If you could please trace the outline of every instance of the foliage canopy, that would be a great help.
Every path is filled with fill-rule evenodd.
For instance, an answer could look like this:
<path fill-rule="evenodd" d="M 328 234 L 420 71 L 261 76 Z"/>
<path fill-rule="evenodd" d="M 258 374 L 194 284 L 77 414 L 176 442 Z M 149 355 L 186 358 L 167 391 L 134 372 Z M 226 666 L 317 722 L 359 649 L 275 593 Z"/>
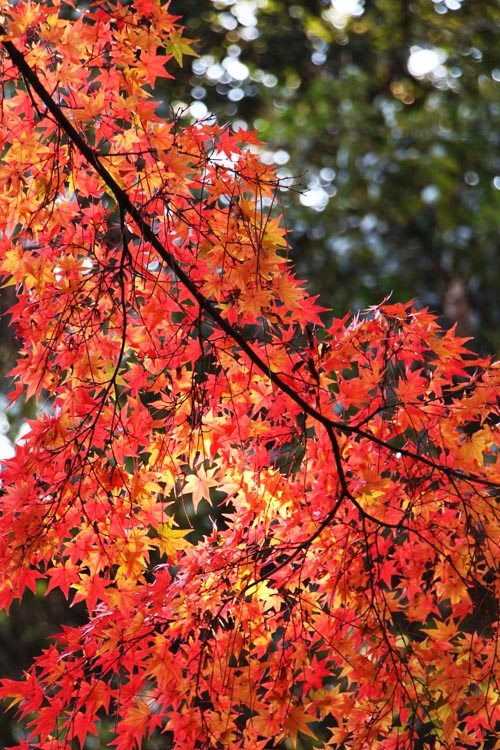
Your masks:
<path fill-rule="evenodd" d="M 0 503 L 0 605 L 5 608 L 41 583 L 87 608 L 85 625 L 64 628 L 20 681 L 3 679 L 0 692 L 28 723 L 18 749 L 64 750 L 86 747 L 109 718 L 110 745 L 122 750 L 159 744 L 177 749 L 296 747 L 304 742 L 340 748 L 498 747 L 499 489 L 497 415 L 500 366 L 470 353 L 464 340 L 441 330 L 432 314 L 401 304 L 375 306 L 363 315 L 322 322 L 322 309 L 296 278 L 287 256 L 287 235 L 274 209 L 279 181 L 273 168 L 261 162 L 256 134 L 203 121 L 187 125 L 158 117 L 152 92 L 158 76 L 175 76 L 175 66 L 190 49 L 174 16 L 156 1 L 92 3 L 85 12 L 70 13 L 71 3 L 19 3 L 5 9 L 2 30 L 1 186 L 0 249 L 4 282 L 15 286 L 18 300 L 11 312 L 22 346 L 11 397 L 35 396 L 40 414 L 3 470 Z M 204 516 L 207 533 L 191 530 Z"/>

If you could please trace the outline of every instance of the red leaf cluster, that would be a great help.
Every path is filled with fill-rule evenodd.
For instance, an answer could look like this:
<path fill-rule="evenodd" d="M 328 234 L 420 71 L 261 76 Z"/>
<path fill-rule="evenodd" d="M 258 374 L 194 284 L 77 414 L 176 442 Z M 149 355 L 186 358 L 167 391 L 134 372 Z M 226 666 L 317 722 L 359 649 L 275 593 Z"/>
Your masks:
<path fill-rule="evenodd" d="M 2 278 L 18 290 L 11 316 L 22 344 L 12 397 L 36 396 L 40 412 L 13 458 L 3 464 L 0 504 L 0 605 L 5 608 L 42 580 L 88 610 L 86 625 L 63 630 L 20 682 L 3 680 L 0 691 L 29 722 L 31 735 L 18 748 L 79 749 L 110 717 L 111 744 L 119 750 L 139 749 L 153 733 L 167 732 L 175 749 L 296 747 L 305 734 L 322 746 L 357 749 L 494 747 L 499 726 L 499 565 L 498 363 L 478 359 L 453 332 L 442 332 L 432 314 L 394 303 L 323 325 L 322 310 L 295 277 L 286 256 L 286 233 L 275 211 L 276 174 L 260 162 L 256 135 L 205 122 L 160 121 L 151 92 L 156 80 L 189 50 L 175 19 L 159 1 L 91 3 L 85 12 L 56 1 L 9 4 L 3 22 L 0 187 L 0 249 Z M 199 530 L 204 517 L 212 529 L 194 543 L 190 524 Z"/>

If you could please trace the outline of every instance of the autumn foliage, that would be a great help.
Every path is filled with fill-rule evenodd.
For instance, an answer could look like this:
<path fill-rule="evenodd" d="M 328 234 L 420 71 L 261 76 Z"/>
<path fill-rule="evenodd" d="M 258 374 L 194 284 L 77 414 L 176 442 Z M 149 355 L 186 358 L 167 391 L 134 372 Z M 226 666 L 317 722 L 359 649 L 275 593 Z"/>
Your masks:
<path fill-rule="evenodd" d="M 18 302 L 10 311 L 21 345 L 11 398 L 36 397 L 39 415 L 12 458 L 3 464 L 0 506 L 0 607 L 43 584 L 86 606 L 87 621 L 81 628 L 64 628 L 19 682 L 3 679 L 0 695 L 16 708 L 28 728 L 19 749 L 76 750 L 104 726 L 116 750 L 153 747 L 193 750 L 323 747 L 344 748 L 497 748 L 500 723 L 499 603 L 500 483 L 497 422 L 500 366 L 472 354 L 453 331 L 442 331 L 431 313 L 394 303 L 324 324 L 323 311 L 295 277 L 287 257 L 286 233 L 275 207 L 279 185 L 273 169 L 260 163 L 257 136 L 213 123 L 159 118 L 153 91 L 158 77 L 172 76 L 190 48 L 177 19 L 157 0 L 91 3 L 84 12 L 57 0 L 8 4 L 2 19 L 2 99 L 0 113 L 0 252 L 4 285 L 16 285 Z"/>

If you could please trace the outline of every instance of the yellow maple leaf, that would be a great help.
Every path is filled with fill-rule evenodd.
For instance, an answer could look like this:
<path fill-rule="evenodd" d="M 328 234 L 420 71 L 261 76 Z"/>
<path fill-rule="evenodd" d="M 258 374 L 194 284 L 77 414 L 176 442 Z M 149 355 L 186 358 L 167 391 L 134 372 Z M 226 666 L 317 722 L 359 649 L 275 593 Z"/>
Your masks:
<path fill-rule="evenodd" d="M 190 546 L 190 543 L 184 538 L 189 532 L 189 530 L 179 529 L 174 529 L 173 526 L 174 519 L 170 518 L 167 522 L 158 524 L 157 533 L 159 538 L 158 547 L 161 552 L 169 557 L 174 557 L 177 551 L 184 549 Z"/>
<path fill-rule="evenodd" d="M 493 442 L 491 430 L 488 426 L 479 430 L 469 437 L 466 438 L 462 444 L 458 446 L 457 452 L 461 461 L 461 465 L 469 463 L 476 463 L 480 466 L 484 466 L 484 457 L 483 452 L 487 451 L 490 446 Z"/>
<path fill-rule="evenodd" d="M 192 45 L 198 40 L 189 39 L 182 36 L 182 30 L 171 32 L 170 38 L 166 45 L 166 51 L 173 56 L 180 67 L 183 67 L 183 56 L 187 55 L 196 57 L 200 56 L 193 50 Z"/>

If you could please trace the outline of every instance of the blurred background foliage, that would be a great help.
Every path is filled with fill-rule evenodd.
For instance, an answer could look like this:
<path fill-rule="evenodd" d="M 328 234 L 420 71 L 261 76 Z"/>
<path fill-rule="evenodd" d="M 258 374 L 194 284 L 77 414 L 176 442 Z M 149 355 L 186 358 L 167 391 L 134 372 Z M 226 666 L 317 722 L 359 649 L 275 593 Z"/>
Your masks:
<path fill-rule="evenodd" d="M 291 251 L 300 275 L 337 316 L 380 302 L 390 292 L 393 300 L 415 299 L 455 323 L 460 334 L 475 336 L 475 346 L 483 352 L 500 352 L 500 250 L 500 53 L 500 3 L 493 0 L 171 0 L 170 11 L 183 17 L 187 36 L 196 39 L 197 58 L 186 57 L 174 80 L 165 79 L 158 92 L 165 116 L 182 112 L 184 118 L 201 119 L 215 114 L 220 121 L 260 131 L 263 159 L 276 164 L 283 181 L 283 210 L 290 233 Z M 42 589 L 14 608 L 9 619 L 0 614 L 0 674 L 16 677 L 63 622 L 74 624 L 86 614 L 69 609 L 53 591 L 48 597 Z M 0 459 L 8 454 L 23 419 L 33 415 L 32 403 L 0 417 Z M 6 373 L 17 354 L 17 343 L 5 316 L 0 319 L 0 368 Z M 12 745 L 17 729 L 11 715 L 0 714 L 0 747 Z M 0 291 L 3 311 L 12 304 L 12 287 Z M 92 747 L 107 747 L 106 736 L 96 739 Z M 0 391 L 9 391 L 6 380 Z"/>

